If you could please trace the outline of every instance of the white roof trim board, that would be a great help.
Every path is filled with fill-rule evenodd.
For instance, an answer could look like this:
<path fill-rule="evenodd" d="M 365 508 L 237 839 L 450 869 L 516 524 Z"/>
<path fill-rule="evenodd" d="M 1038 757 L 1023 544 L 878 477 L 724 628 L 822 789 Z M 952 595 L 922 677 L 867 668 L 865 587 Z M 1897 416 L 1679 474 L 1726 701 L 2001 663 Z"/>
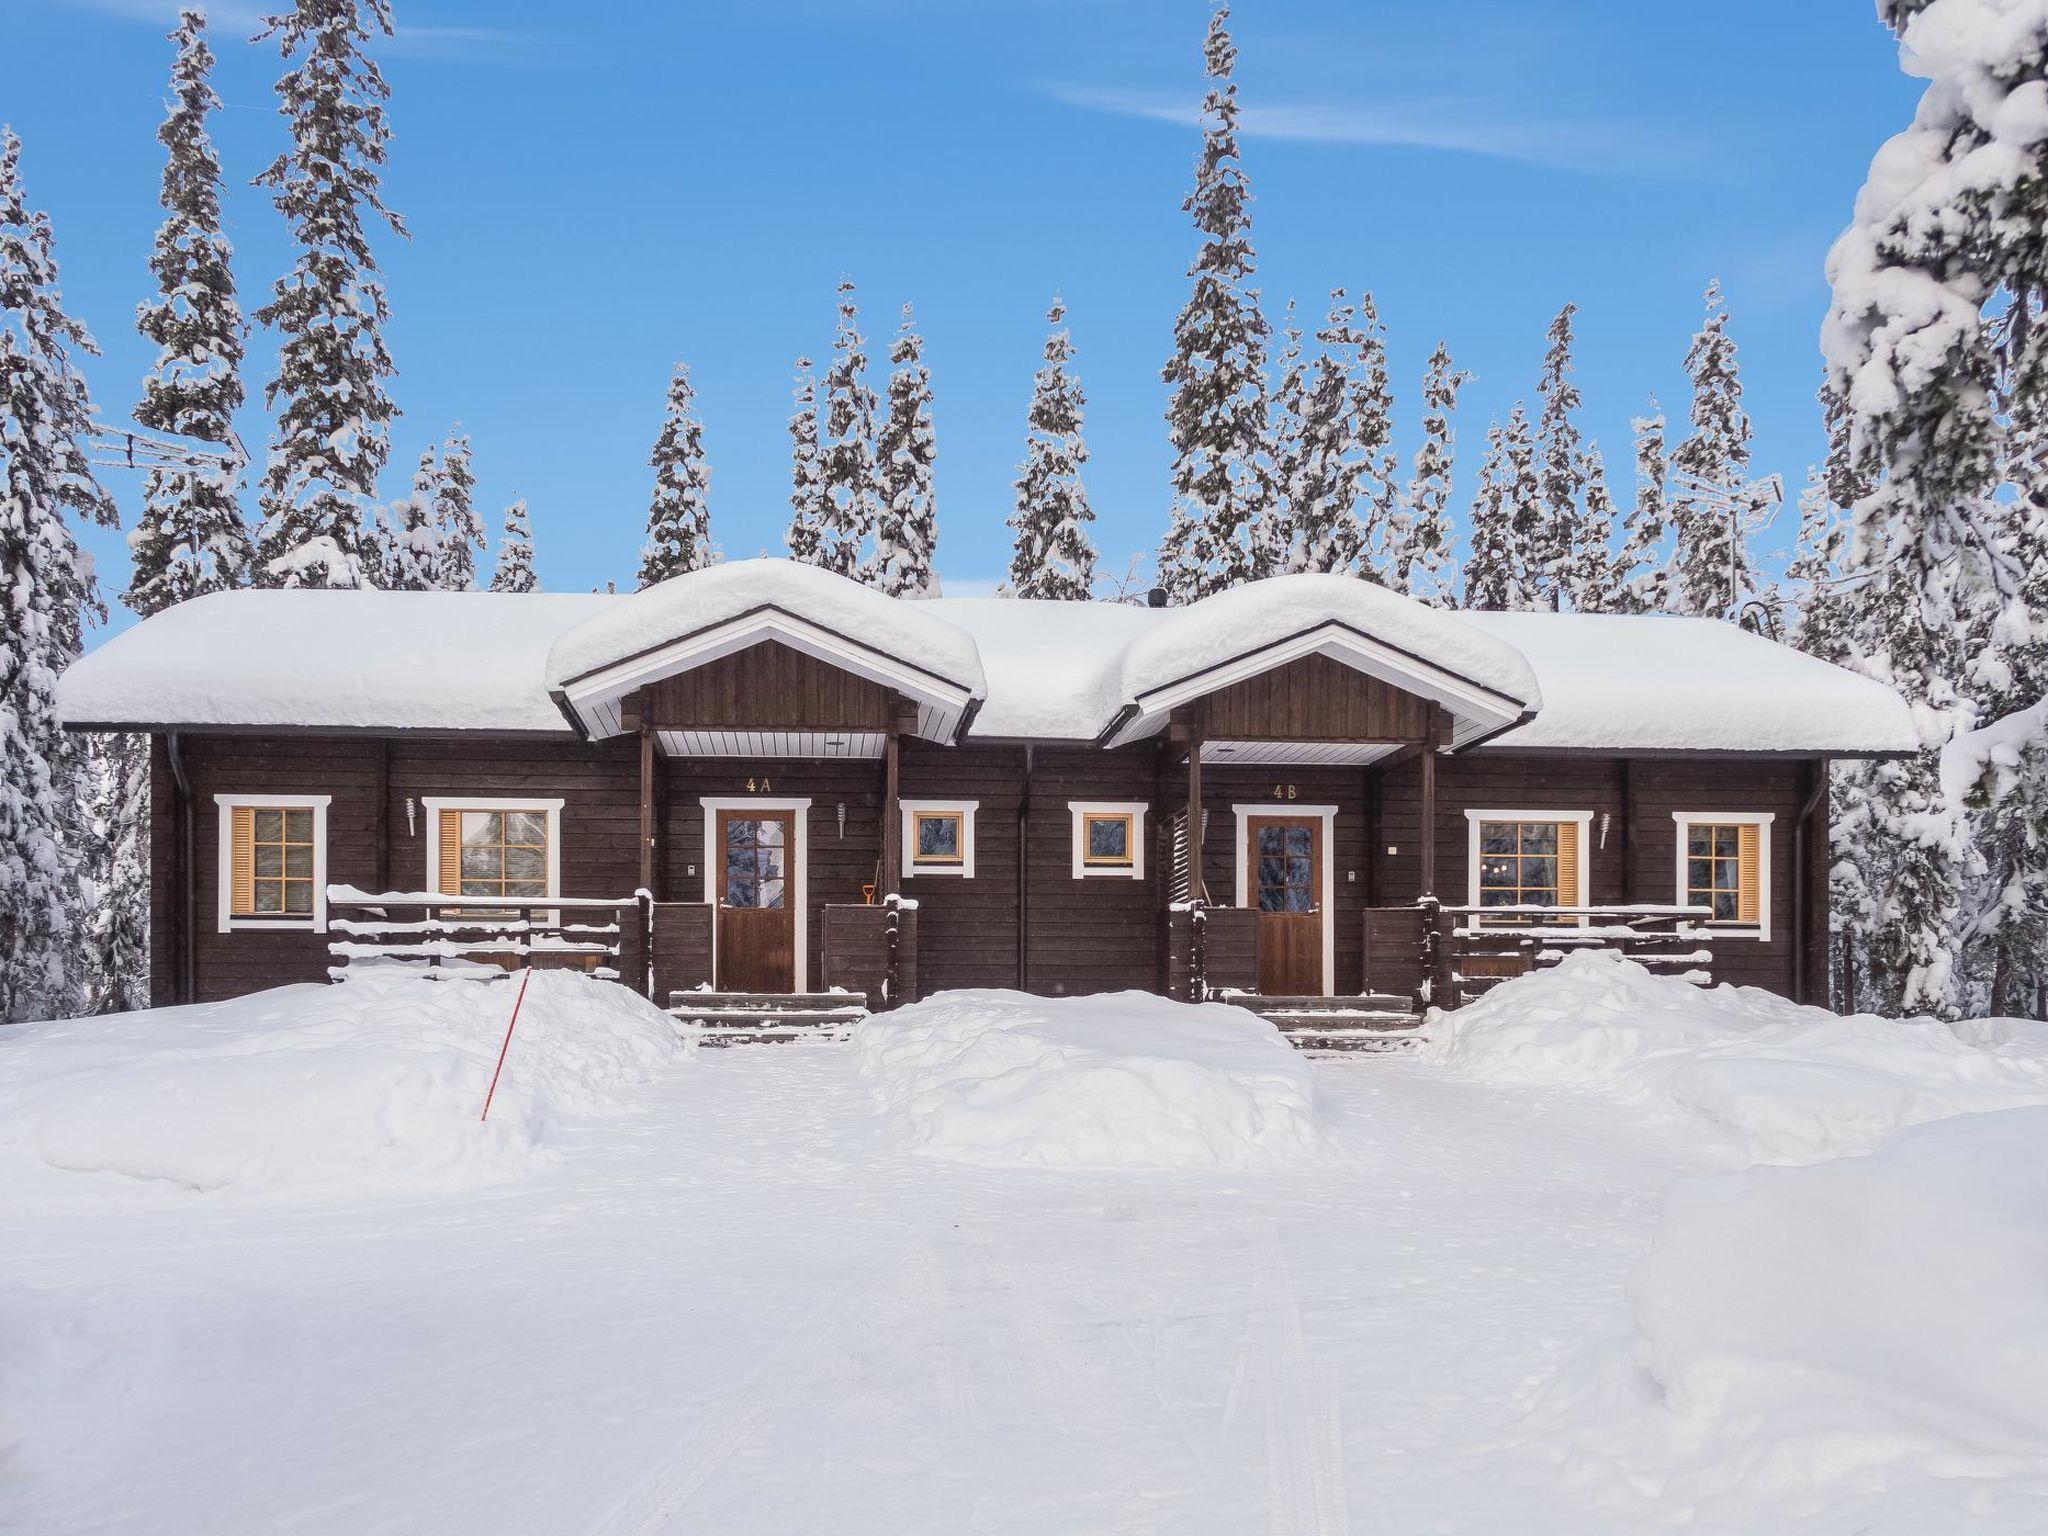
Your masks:
<path fill-rule="evenodd" d="M 620 729 L 619 704 L 630 689 L 770 637 L 881 683 L 916 703 L 919 734 L 934 739 L 1126 742 L 1160 730 L 1174 705 L 1306 654 L 1322 654 L 1441 703 L 1454 716 L 1453 744 L 1485 750 L 1889 754 L 1917 747 L 1905 704 L 1886 687 L 1719 622 L 1665 617 L 1439 611 L 1352 577 L 1290 576 L 1254 583 L 1178 609 L 994 599 L 899 600 L 809 566 L 750 559 L 677 578 L 632 595 L 242 591 L 201 597 L 143 621 L 72 666 L 58 685 L 62 718 L 79 728 L 486 732 L 608 735 Z"/>

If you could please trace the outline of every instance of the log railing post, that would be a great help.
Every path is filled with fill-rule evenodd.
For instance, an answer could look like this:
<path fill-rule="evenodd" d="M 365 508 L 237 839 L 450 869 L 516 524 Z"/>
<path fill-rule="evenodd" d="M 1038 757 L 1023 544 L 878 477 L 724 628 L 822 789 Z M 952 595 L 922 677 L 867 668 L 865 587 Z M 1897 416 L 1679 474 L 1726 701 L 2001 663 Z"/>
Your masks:
<path fill-rule="evenodd" d="M 1208 899 L 1203 869 L 1202 782 L 1202 739 L 1196 735 L 1188 743 L 1188 795 L 1186 808 L 1189 873 L 1187 896 L 1198 914 Z"/>
<path fill-rule="evenodd" d="M 1208 999 L 1206 926 L 1207 901 L 1199 895 L 1189 902 L 1189 967 L 1188 1000 L 1192 1003 L 1205 1003 Z"/>
<path fill-rule="evenodd" d="M 901 834 L 899 725 L 893 710 L 888 722 L 884 745 L 884 793 L 882 823 L 881 888 L 878 895 L 886 899 L 900 894 L 902 842 Z"/>
<path fill-rule="evenodd" d="M 1437 762 L 1440 734 L 1439 711 L 1432 705 L 1424 740 L 1420 764 L 1421 798 L 1420 894 L 1427 901 L 1437 897 Z"/>
<path fill-rule="evenodd" d="M 655 796 L 654 791 L 656 742 L 652 725 L 643 712 L 639 727 L 639 794 L 638 837 L 639 841 L 638 884 L 642 891 L 653 892 L 655 884 Z"/>

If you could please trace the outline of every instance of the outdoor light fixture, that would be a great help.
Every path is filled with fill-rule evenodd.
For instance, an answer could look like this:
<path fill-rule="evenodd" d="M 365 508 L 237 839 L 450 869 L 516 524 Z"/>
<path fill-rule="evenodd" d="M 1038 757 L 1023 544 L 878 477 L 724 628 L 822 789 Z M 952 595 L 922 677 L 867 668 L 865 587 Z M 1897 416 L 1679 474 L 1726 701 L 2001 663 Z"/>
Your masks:
<path fill-rule="evenodd" d="M 1600 816 L 1599 841 L 1598 846 L 1603 850 L 1607 840 L 1607 835 L 1610 823 L 1610 814 L 1603 812 Z"/>
<path fill-rule="evenodd" d="M 845 835 L 846 815 L 846 805 L 843 801 L 837 803 L 836 809 L 838 837 L 842 841 Z"/>
<path fill-rule="evenodd" d="M 404 807 L 407 824 L 408 836 L 415 836 L 417 832 L 416 821 L 416 805 L 413 797 L 407 796 L 404 801 Z"/>

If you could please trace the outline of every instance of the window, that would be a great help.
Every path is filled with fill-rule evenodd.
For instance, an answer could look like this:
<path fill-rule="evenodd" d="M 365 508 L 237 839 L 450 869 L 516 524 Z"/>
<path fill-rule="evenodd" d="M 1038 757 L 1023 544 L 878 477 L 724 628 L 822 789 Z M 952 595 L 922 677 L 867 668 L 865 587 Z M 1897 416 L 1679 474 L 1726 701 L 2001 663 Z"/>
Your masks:
<path fill-rule="evenodd" d="M 1468 811 L 1469 905 L 1481 908 L 1517 909 L 1585 906 L 1588 901 L 1586 835 L 1592 812 L 1506 811 Z M 1526 911 L 1505 911 L 1488 926 L 1549 922 L 1582 922 L 1582 918 L 1546 918 Z"/>
<path fill-rule="evenodd" d="M 1771 813 L 1673 813 L 1677 828 L 1676 900 L 1682 905 L 1712 909 L 1715 924 L 1748 931 L 1761 940 L 1769 937 L 1769 861 Z"/>
<path fill-rule="evenodd" d="M 284 795 L 216 795 L 220 832 L 218 925 L 223 933 L 234 929 L 297 928 L 323 932 L 326 924 L 326 812 L 332 796 Z"/>
<path fill-rule="evenodd" d="M 444 894 L 492 898 L 540 898 L 559 894 L 559 816 L 563 800 L 428 797 L 424 801 L 432 831 L 427 850 L 427 888 Z"/>
<path fill-rule="evenodd" d="M 902 842 L 902 870 L 905 877 L 949 875 L 972 878 L 974 872 L 974 817 L 978 801 L 903 800 L 899 802 Z"/>
<path fill-rule="evenodd" d="M 1144 821 L 1148 806 L 1141 802 L 1090 802 L 1069 802 L 1073 825 L 1073 878 L 1102 877 L 1136 879 L 1144 878 Z"/>

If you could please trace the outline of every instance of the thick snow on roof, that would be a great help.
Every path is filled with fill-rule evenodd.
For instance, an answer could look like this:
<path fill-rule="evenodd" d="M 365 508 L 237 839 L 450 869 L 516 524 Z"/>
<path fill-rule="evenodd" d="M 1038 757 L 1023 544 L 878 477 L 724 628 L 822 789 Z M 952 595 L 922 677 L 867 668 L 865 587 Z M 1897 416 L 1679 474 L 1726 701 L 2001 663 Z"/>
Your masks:
<path fill-rule="evenodd" d="M 713 627 L 765 607 L 774 607 L 945 679 L 979 697 L 985 688 L 979 652 L 967 633 L 935 616 L 928 604 L 893 599 L 868 586 L 809 565 L 781 559 L 761 558 L 730 562 L 667 580 L 620 600 L 560 635 L 547 655 L 546 681 L 555 687 L 672 641 Z"/>
<path fill-rule="evenodd" d="M 1345 577 L 1286 577 L 1177 609 L 988 598 L 899 602 L 831 574 L 781 561 L 740 561 L 629 595 L 247 591 L 209 596 L 170 610 L 109 641 L 66 673 L 58 694 L 64 717 L 75 724 L 543 731 L 568 732 L 551 685 L 770 604 L 947 679 L 986 701 L 969 731 L 973 737 L 1095 740 L 1141 692 L 1175 683 L 1218 663 L 1334 618 L 1512 698 L 1540 702 L 1535 718 L 1493 740 L 1495 748 L 1861 752 L 1909 751 L 1916 744 L 1905 705 L 1887 688 L 1725 624 L 1687 618 L 1438 612 Z"/>
<path fill-rule="evenodd" d="M 1459 612 L 1458 619 L 1510 644 L 1527 658 L 1541 685 L 1544 704 L 1535 718 L 1488 743 L 1499 749 L 1556 747 L 1672 750 L 1892 752 L 1912 750 L 1917 744 L 1907 707 L 1891 689 L 1721 621 L 1678 617 Z"/>
<path fill-rule="evenodd" d="M 545 686 L 545 657 L 556 635 L 618 600 L 601 595 L 244 590 L 214 594 L 180 604 L 107 641 L 64 673 L 57 696 L 62 717 L 71 723 L 535 731 L 568 731 Z"/>
<path fill-rule="evenodd" d="M 1186 607 L 1161 611 L 1160 622 L 1124 652 L 1119 679 L 1122 697 L 1129 701 L 1251 651 L 1295 636 L 1325 622 L 1342 623 L 1519 703 L 1534 704 L 1539 698 L 1539 681 L 1514 647 L 1463 622 L 1467 616 L 1436 609 L 1376 585 L 1347 576 L 1304 574 L 1278 577 L 1226 591 Z"/>
<path fill-rule="evenodd" d="M 973 736 L 1094 740 L 1124 702 L 1116 693 L 1116 670 L 1126 647 L 1156 625 L 1165 612 L 1126 604 L 991 598 L 934 599 L 922 605 L 974 636 L 988 681 L 988 698 L 972 727 Z"/>

